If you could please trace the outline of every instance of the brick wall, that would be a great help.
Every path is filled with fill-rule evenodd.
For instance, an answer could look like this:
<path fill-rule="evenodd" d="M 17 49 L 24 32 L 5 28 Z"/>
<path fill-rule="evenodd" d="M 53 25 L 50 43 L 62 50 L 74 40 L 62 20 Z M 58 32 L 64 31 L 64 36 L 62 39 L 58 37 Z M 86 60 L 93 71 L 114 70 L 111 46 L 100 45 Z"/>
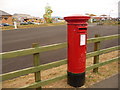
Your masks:
<path fill-rule="evenodd" d="M 6 15 L 2 16 L 2 23 L 7 23 L 12 25 L 13 24 L 12 20 L 12 16 L 10 15 L 4 16 Z"/>

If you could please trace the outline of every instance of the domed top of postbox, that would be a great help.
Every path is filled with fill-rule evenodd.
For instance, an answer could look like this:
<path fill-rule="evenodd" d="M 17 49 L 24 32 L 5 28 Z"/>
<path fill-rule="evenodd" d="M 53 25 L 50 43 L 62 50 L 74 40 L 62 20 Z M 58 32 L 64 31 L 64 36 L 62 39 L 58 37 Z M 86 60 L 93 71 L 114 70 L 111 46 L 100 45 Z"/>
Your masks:
<path fill-rule="evenodd" d="M 68 17 L 64 17 L 64 21 L 65 19 L 68 23 L 69 24 L 76 24 L 85 23 L 91 18 L 88 16 L 66 16 Z"/>

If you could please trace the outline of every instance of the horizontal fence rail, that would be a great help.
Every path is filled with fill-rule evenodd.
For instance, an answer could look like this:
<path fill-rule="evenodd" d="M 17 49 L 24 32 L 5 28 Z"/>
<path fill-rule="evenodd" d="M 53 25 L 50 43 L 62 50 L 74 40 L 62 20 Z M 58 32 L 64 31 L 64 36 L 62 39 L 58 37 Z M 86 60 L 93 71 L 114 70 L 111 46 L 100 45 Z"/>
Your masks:
<path fill-rule="evenodd" d="M 67 63 L 67 59 L 62 59 L 64 60 L 57 61 L 50 63 L 37 66 L 36 67 L 32 67 L 24 69 L 11 72 L 3 74 L 4 75 L 0 75 L 0 79 L 2 76 L 2 81 L 14 78 L 20 76 L 25 75 L 31 73 L 37 72 L 41 70 L 44 70 L 49 69 L 55 67 L 59 67 L 57 66 L 63 65 Z M 87 58 L 88 58 L 98 55 L 110 52 L 114 50 L 116 50 L 120 49 L 120 46 L 114 46 L 116 47 L 106 48 L 108 49 L 103 49 L 99 51 L 93 52 L 87 54 Z"/>
<path fill-rule="evenodd" d="M 120 38 L 120 34 L 116 34 L 116 35 L 105 36 L 94 38 L 89 39 L 88 38 L 87 43 L 99 42 L 100 41 L 109 40 L 117 38 Z"/>
<path fill-rule="evenodd" d="M 26 88 L 35 88 L 46 85 L 55 81 L 61 80 L 67 78 L 67 74 L 65 74 L 60 76 L 59 76 L 55 78 L 50 79 L 39 82 L 36 82 L 30 85 L 26 86 L 20 88 L 20 90 Z M 86 68 L 86 72 L 87 71 L 94 69 L 94 68 L 102 66 L 116 61 L 120 60 L 120 57 L 116 57 L 118 58 L 109 59 L 111 60 L 106 61 L 96 64 L 93 65 Z"/>
<path fill-rule="evenodd" d="M 101 50 L 88 53 L 86 57 L 88 58 L 98 55 L 104 54 L 115 50 L 119 50 L 120 48 L 120 44 L 119 46 L 109 47 L 111 48 L 101 49 Z"/>
<path fill-rule="evenodd" d="M 8 52 L 0 53 L 0 60 L 9 58 L 13 58 L 21 56 L 31 55 L 35 55 L 41 52 L 52 51 L 50 50 L 55 50 L 63 48 L 66 48 L 67 47 L 67 43 L 65 42 L 66 43 L 61 43 L 44 46 L 41 46 L 25 49 L 13 51 Z M 0 75 L 0 78 L 2 78 L 2 82 L 3 81 L 19 77 L 20 76 L 27 75 L 27 74 L 39 72 L 39 71 L 49 69 L 55 67 L 61 66 L 62 65 L 67 64 L 67 59 L 62 59 L 64 60 L 56 61 L 51 63 L 40 65 L 38 65 L 34 67 L 30 67 L 25 69 L 19 70 L 18 70 L 11 72 L 3 74 Z M 35 82 L 32 84 L 19 88 L 19 89 L 30 88 L 38 88 L 40 87 L 56 81 L 64 79 L 67 77 L 67 74 L 66 74 L 53 78 L 46 80 L 39 81 Z M 103 54 L 116 50 L 119 50 L 120 49 L 120 45 L 118 46 L 111 47 L 109 48 L 103 49 L 96 51 L 88 53 L 86 57 L 88 58 Z M 102 41 L 106 40 L 117 39 L 115 38 L 120 38 L 120 35 L 118 34 L 114 35 L 106 36 L 101 37 L 93 38 L 87 40 L 87 43 L 93 43 Z M 117 58 L 110 59 L 110 60 L 98 63 L 95 64 L 86 68 L 86 71 L 88 71 L 104 65 L 120 60 L 120 57 L 115 57 Z"/>
<path fill-rule="evenodd" d="M 65 42 L 66 43 L 61 43 L 55 44 L 44 46 L 33 48 L 24 49 L 20 50 L 12 51 L 8 52 L 0 53 L 0 61 L 2 59 L 13 58 L 21 56 L 30 55 L 36 53 L 38 53 L 52 50 L 56 50 L 62 48 L 66 48 L 67 47 L 67 43 Z M 109 40 L 117 38 L 119 38 L 120 36 L 119 34 L 117 34 L 115 35 L 105 36 L 96 38 L 92 38 L 87 40 L 87 43 L 92 43 L 100 41 Z"/>
<path fill-rule="evenodd" d="M 62 60 L 50 63 L 41 65 L 34 67 L 32 67 L 24 69 L 11 72 L 3 74 L 4 75 L 0 75 L 0 78 L 2 78 L 2 81 L 10 79 L 24 75 L 32 73 L 37 72 L 41 70 L 44 70 L 49 69 L 55 67 L 59 67 L 57 66 L 63 65 L 67 63 L 67 59 L 63 59 L 65 60 Z"/>
<path fill-rule="evenodd" d="M 14 51 L 6 52 L 5 52 L 1 54 L 0 53 L 0 57 L 3 57 L 1 58 L 0 59 L 2 59 L 13 58 L 21 56 L 31 55 L 31 54 L 43 52 L 47 51 L 54 50 L 62 48 L 65 48 L 67 45 L 67 43 L 57 43 L 59 44 L 55 44 L 44 46 L 39 47 L 24 49 Z"/>

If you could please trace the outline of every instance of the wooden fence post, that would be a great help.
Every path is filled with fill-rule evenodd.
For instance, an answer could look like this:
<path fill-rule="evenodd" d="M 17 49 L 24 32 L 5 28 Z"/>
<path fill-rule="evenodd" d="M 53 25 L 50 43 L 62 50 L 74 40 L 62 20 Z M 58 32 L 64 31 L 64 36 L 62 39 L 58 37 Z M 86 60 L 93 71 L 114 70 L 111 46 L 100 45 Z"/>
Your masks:
<path fill-rule="evenodd" d="M 94 45 L 94 51 L 96 51 L 100 50 L 100 40 L 99 42 L 95 42 Z M 94 56 L 94 59 L 93 64 L 95 64 L 99 63 L 99 55 L 95 55 L 97 56 Z M 98 67 L 96 68 L 94 68 L 93 71 L 94 73 L 98 73 Z M 95 38 L 99 37 L 101 36 L 97 34 L 96 33 Z"/>
<path fill-rule="evenodd" d="M 39 57 L 39 53 L 34 53 L 33 56 L 33 61 L 34 67 L 41 65 L 40 64 Z M 36 72 L 34 73 L 35 77 L 35 82 L 41 81 L 41 74 L 39 70 L 38 72 Z M 35 43 L 34 44 L 33 42 L 32 47 L 35 48 L 39 47 L 39 44 Z M 37 90 L 41 90 L 41 87 L 37 88 L 35 89 Z"/>

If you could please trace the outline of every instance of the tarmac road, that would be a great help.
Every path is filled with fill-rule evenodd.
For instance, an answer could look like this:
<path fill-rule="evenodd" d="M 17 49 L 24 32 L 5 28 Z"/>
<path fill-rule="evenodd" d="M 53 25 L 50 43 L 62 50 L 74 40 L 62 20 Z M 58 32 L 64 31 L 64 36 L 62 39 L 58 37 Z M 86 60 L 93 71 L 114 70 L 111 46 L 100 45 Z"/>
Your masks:
<path fill-rule="evenodd" d="M 11 51 L 21 49 L 30 48 L 32 45 L 32 43 L 36 43 L 36 42 L 40 44 L 41 46 L 46 45 L 58 43 L 66 42 L 67 38 L 67 30 L 66 25 L 59 25 L 61 26 L 56 26 L 42 27 L 32 28 L 24 29 L 10 30 L 2 31 L 2 48 L 3 52 Z M 15 58 L 3 60 L 2 65 L 2 72 L 4 73 L 12 71 L 21 69 L 32 66 L 33 60 L 32 55 L 27 55 L 29 56 L 26 56 Z M 117 34 L 118 32 L 118 27 L 116 26 L 105 26 L 89 25 L 88 30 L 88 38 L 90 38 L 94 37 L 95 34 L 100 34 L 102 36 Z M 40 60 L 41 64 L 43 64 L 59 60 L 66 58 L 66 49 L 61 49 L 57 50 L 51 51 L 41 53 L 40 56 Z M 105 48 L 118 45 L 118 40 L 116 39 L 112 40 L 109 40 L 101 43 L 101 49 L 104 48 Z M 93 51 L 93 44 L 89 44 L 88 47 L 88 52 Z"/>
<path fill-rule="evenodd" d="M 118 79 L 119 75 L 120 74 L 115 74 L 117 75 L 114 75 L 106 79 L 99 82 L 95 84 L 90 87 L 92 89 L 90 90 L 94 90 L 92 88 L 96 89 L 94 88 L 105 89 L 106 90 L 106 88 L 112 90 L 110 89 L 117 90 L 118 90 L 119 86 L 118 87 L 119 82 L 118 84 L 119 78 Z"/>

